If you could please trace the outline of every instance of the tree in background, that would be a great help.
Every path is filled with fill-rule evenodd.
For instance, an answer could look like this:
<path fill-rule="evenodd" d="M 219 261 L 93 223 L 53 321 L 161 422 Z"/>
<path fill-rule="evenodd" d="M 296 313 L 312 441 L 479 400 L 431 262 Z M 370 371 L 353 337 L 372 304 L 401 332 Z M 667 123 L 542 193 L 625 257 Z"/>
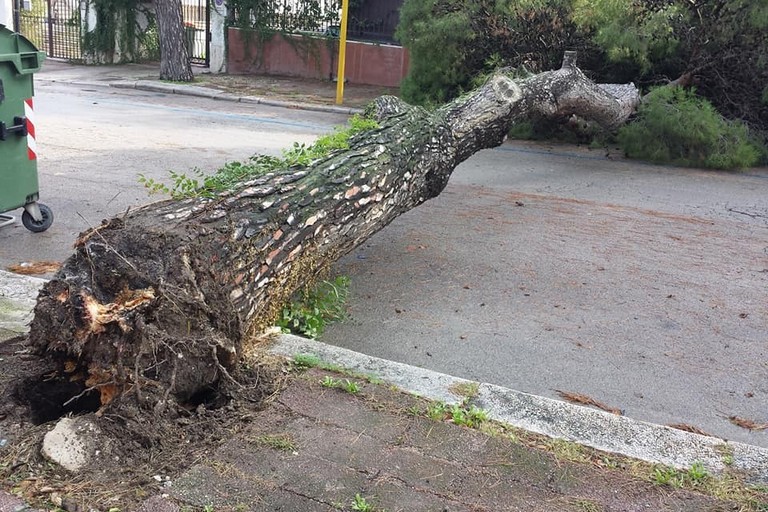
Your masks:
<path fill-rule="evenodd" d="M 193 76 L 189 59 L 188 49 L 185 44 L 185 36 L 181 4 L 181 0 L 156 0 L 156 13 L 160 45 L 160 79 L 184 82 L 189 82 L 193 80 Z"/>
<path fill-rule="evenodd" d="M 610 61 L 627 72 L 624 76 L 610 77 L 618 80 L 633 79 L 640 83 L 662 85 L 670 83 L 687 87 L 695 85 L 698 93 L 710 100 L 720 113 L 731 119 L 741 119 L 761 131 L 768 131 L 768 39 L 765 35 L 768 28 L 768 2 L 744 0 L 573 0 L 572 20 L 603 50 Z"/>
<path fill-rule="evenodd" d="M 402 94 L 409 101 L 422 104 L 439 103 L 457 96 L 475 85 L 474 79 L 493 68 L 507 66 L 537 71 L 551 67 L 559 51 L 565 48 L 578 49 L 584 65 L 597 81 L 623 83 L 630 80 L 645 86 L 671 84 L 693 86 L 729 119 L 742 119 L 760 131 L 768 131 L 768 39 L 764 36 L 768 25 L 768 2 L 746 0 L 405 0 L 396 37 L 410 50 L 411 70 L 402 87 Z"/>
<path fill-rule="evenodd" d="M 536 0 L 515 2 L 488 0 L 405 0 L 400 12 L 400 21 L 395 36 L 410 52 L 410 71 L 402 85 L 402 95 L 408 101 L 419 104 L 438 104 L 449 100 L 471 89 L 496 68 L 506 66 L 537 72 L 556 67 L 561 52 L 564 48 L 577 49 L 586 69 L 593 68 L 592 51 L 585 51 L 590 44 L 578 31 L 569 17 L 569 4 L 567 0 Z"/>

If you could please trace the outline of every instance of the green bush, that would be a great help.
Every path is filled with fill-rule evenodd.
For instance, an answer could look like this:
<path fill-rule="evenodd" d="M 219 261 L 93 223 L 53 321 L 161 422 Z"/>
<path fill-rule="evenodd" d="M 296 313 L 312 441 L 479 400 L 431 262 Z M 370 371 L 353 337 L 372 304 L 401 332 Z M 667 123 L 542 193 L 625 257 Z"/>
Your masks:
<path fill-rule="evenodd" d="M 332 281 L 323 281 L 311 288 L 301 291 L 290 304 L 284 307 L 276 323 L 283 331 L 305 336 L 313 339 L 319 337 L 329 323 L 345 319 L 347 315 L 345 306 L 349 292 L 349 278 L 345 276 L 338 276 Z"/>
<path fill-rule="evenodd" d="M 488 74 L 501 67 L 525 68 L 533 72 L 557 68 L 562 61 L 562 48 L 584 49 L 579 58 L 584 63 L 587 52 L 584 38 L 576 30 L 569 18 L 569 0 L 404 0 L 395 37 L 408 49 L 410 57 L 409 73 L 401 85 L 401 95 L 407 102 L 428 106 L 444 103 L 479 85 Z"/>
<path fill-rule="evenodd" d="M 649 160 L 653 162 L 721 169 L 735 169 L 754 166 L 760 161 L 761 149 L 750 135 L 748 128 L 742 123 L 727 120 L 706 100 L 697 96 L 695 91 L 676 87 L 662 87 L 652 90 L 640 105 L 636 119 L 619 130 L 618 140 L 626 155 L 632 158 Z"/>
<path fill-rule="evenodd" d="M 423 1 L 409 0 L 402 5 L 400 12 L 400 21 L 395 36 L 409 51 L 411 56 L 408 74 L 401 84 L 401 96 L 411 103 L 420 105 L 441 104 L 457 96 L 471 81 L 473 69 L 467 63 L 467 55 L 473 47 L 473 42 L 475 38 L 467 12 L 460 10 L 439 13 L 441 0 L 427 0 Z"/>

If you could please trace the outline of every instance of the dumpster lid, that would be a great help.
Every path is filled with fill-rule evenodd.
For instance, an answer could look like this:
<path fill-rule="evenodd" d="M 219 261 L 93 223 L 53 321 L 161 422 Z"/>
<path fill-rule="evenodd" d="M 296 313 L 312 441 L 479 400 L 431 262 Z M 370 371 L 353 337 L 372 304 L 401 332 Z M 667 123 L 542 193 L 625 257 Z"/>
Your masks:
<path fill-rule="evenodd" d="M 13 32 L 4 25 L 0 24 L 0 62 L 9 62 L 13 64 L 18 74 L 30 74 L 40 70 L 45 53 L 37 50 L 34 44 L 21 34 Z"/>

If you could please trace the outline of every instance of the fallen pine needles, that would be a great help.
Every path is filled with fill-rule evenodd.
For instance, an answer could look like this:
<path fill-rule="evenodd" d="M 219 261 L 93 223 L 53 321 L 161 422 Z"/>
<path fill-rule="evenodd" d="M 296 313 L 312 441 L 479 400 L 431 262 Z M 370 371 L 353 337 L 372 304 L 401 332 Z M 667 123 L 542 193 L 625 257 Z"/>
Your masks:
<path fill-rule="evenodd" d="M 555 390 L 563 399 L 569 402 L 584 405 L 593 406 L 607 412 L 617 415 L 623 415 L 623 411 L 620 409 L 611 407 L 588 396 L 583 394 L 568 392 L 559 390 Z"/>
<path fill-rule="evenodd" d="M 752 420 L 732 415 L 730 416 L 725 416 L 731 423 L 742 428 L 747 429 L 751 431 L 760 431 L 768 429 L 768 423 L 758 423 Z"/>
<path fill-rule="evenodd" d="M 712 435 L 702 430 L 695 426 L 687 424 L 681 423 L 676 424 L 667 424 L 668 427 L 683 431 L 689 432 L 709 437 L 713 437 Z"/>

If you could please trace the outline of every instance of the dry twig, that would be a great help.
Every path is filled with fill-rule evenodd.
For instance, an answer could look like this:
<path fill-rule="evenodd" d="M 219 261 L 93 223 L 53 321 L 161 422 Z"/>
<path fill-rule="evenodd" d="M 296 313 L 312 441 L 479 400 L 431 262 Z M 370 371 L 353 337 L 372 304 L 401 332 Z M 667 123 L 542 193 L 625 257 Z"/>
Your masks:
<path fill-rule="evenodd" d="M 739 417 L 734 415 L 724 416 L 733 424 L 742 428 L 747 429 L 751 431 L 760 431 L 768 429 L 768 423 L 758 423 L 752 420 L 744 418 Z"/>
<path fill-rule="evenodd" d="M 701 435 L 711 437 L 715 437 L 710 434 L 702 430 L 695 426 L 687 424 L 681 423 L 676 424 L 667 424 L 668 427 L 683 431 L 689 432 Z"/>
<path fill-rule="evenodd" d="M 595 407 L 610 413 L 617 415 L 623 415 L 623 411 L 618 408 L 613 408 L 586 395 L 558 390 L 555 390 L 562 398 L 569 402 L 584 405 L 594 406 Z"/>
<path fill-rule="evenodd" d="M 36 261 L 34 262 L 25 262 L 7 267 L 8 271 L 18 274 L 27 275 L 37 275 L 57 272 L 61 266 L 61 263 L 52 261 Z"/>

